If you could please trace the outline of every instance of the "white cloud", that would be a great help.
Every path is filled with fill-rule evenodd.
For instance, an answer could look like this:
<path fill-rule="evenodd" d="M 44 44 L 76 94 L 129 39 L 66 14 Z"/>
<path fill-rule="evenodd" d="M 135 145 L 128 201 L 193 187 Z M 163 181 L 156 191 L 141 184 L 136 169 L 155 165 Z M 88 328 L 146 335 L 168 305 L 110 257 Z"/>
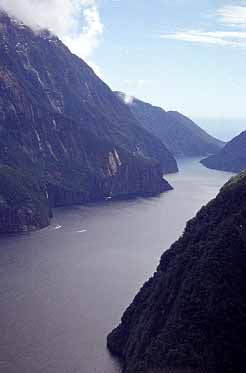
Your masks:
<path fill-rule="evenodd" d="M 189 30 L 179 31 L 171 33 L 167 33 L 159 36 L 162 38 L 196 43 L 200 43 L 213 45 L 235 47 L 246 48 L 246 32 L 241 28 L 246 26 L 246 6 L 227 5 L 217 10 L 214 16 L 215 23 L 213 26 L 214 30 L 211 31 L 195 29 L 197 30 Z M 222 31 L 220 30 L 222 27 Z"/>
<path fill-rule="evenodd" d="M 212 36 L 205 32 L 200 32 L 195 30 L 191 30 L 189 31 L 185 31 L 167 34 L 161 35 L 161 38 L 166 39 L 171 39 L 183 41 L 199 43 L 214 44 L 227 45 L 227 43 L 223 38 L 217 37 Z"/>
<path fill-rule="evenodd" d="M 246 6 L 245 6 L 228 5 L 221 8 L 217 11 L 217 13 L 221 22 L 228 25 L 235 26 L 246 26 Z"/>
<path fill-rule="evenodd" d="M 47 28 L 55 34 L 70 48 L 72 52 L 84 59 L 92 65 L 91 58 L 94 50 L 99 45 L 100 39 L 103 33 L 103 26 L 97 5 L 96 0 L 11 0 L 0 0 L 0 8 L 19 19 L 32 28 L 37 31 L 43 28 Z"/>
<path fill-rule="evenodd" d="M 90 57 L 92 53 L 99 43 L 99 38 L 103 33 L 103 25 L 101 21 L 99 12 L 96 6 L 94 5 L 89 8 L 84 9 L 83 12 L 84 19 L 86 24 L 83 28 L 82 32 L 78 33 L 76 32 L 72 33 L 68 33 L 68 34 L 64 36 L 64 42 L 69 45 L 72 51 L 79 56 Z"/>
<path fill-rule="evenodd" d="M 246 47 L 246 32 L 234 31 L 207 31 L 187 30 L 189 31 L 184 31 L 161 35 L 160 37 L 164 39 L 170 39 L 190 42 L 199 43 L 211 44 L 224 46 Z"/>
<path fill-rule="evenodd" d="M 131 105 L 134 99 L 134 97 L 130 95 L 123 93 L 122 92 L 122 97 L 125 103 L 125 104 L 130 105 Z"/>

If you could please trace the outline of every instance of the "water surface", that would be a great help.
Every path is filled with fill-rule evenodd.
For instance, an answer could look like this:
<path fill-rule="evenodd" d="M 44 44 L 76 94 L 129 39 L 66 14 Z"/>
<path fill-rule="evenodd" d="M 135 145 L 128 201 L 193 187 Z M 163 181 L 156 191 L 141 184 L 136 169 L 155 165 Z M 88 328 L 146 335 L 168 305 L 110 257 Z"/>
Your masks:
<path fill-rule="evenodd" d="M 175 190 L 163 194 L 159 197 L 116 202 L 109 201 L 101 204 L 63 209 L 57 209 L 51 226 L 38 232 L 16 236 L 0 237 L 0 372 L 7 373 L 119 373 L 119 368 L 116 362 L 112 360 L 105 347 L 106 334 L 118 323 L 124 310 L 145 280 L 154 272 L 161 255 L 182 232 L 186 221 L 192 217 L 202 205 L 215 196 L 220 188 L 232 174 L 207 169 L 198 163 L 197 159 L 180 160 L 180 173 L 167 176 Z"/>

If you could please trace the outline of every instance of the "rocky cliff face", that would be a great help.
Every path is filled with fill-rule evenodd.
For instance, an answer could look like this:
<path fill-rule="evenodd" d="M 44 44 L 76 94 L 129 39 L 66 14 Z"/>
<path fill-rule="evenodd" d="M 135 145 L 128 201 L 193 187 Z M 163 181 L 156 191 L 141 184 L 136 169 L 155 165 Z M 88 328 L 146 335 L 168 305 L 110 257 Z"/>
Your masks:
<path fill-rule="evenodd" d="M 224 171 L 234 172 L 238 173 L 246 169 L 246 130 L 226 144 L 224 148 L 214 155 L 207 158 L 200 162 L 207 167 L 212 169 L 216 169 Z"/>
<path fill-rule="evenodd" d="M 224 145 L 224 143 L 208 134 L 192 121 L 180 113 L 172 111 L 166 111 L 159 107 L 153 106 L 152 105 L 134 98 L 128 105 L 128 106 L 136 118 L 142 126 L 162 141 L 172 154 L 179 156 L 198 156 L 215 153 Z M 116 92 L 117 96 L 124 100 L 124 93 Z"/>
<path fill-rule="evenodd" d="M 246 312 L 246 172 L 232 179 L 224 186 L 218 196 L 199 212 L 195 218 L 189 222 L 182 237 L 162 256 L 158 269 L 154 275 L 143 287 L 123 316 L 121 323 L 108 337 L 108 346 L 111 352 L 122 360 L 124 373 L 171 373 L 182 372 L 225 373 L 244 372 L 245 368 Z"/>
<path fill-rule="evenodd" d="M 4 165 L 0 165 L 0 233 L 26 231 L 31 230 L 48 225 L 51 217 L 51 212 L 47 195 L 47 188 L 45 184 L 39 181 L 34 177 L 29 174 L 25 174 L 21 171 Z"/>
<path fill-rule="evenodd" d="M 1 19 L 1 76 L 4 80 L 6 91 L 16 95 L 13 102 L 9 100 L 10 96 L 6 97 L 1 106 L 7 105 L 9 113 L 15 111 L 20 114 L 31 115 L 33 107 L 37 105 L 43 110 L 63 115 L 79 124 L 81 128 L 88 130 L 99 138 L 110 142 L 134 154 L 158 160 L 161 165 L 163 172 L 172 172 L 177 170 L 176 162 L 161 142 L 139 127 L 138 123 L 127 107 L 119 102 L 109 87 L 96 76 L 90 67 L 66 48 L 59 39 L 45 31 L 39 34 L 35 34 L 29 29 L 2 14 Z M 6 115 L 6 107 L 4 110 Z"/>
<path fill-rule="evenodd" d="M 5 188 L 1 188 L 2 227 L 1 231 L 14 231 L 31 229 L 47 225 L 50 213 L 50 207 L 98 200 L 108 197 L 120 197 L 128 195 L 152 195 L 170 189 L 170 185 L 162 178 L 162 173 L 178 171 L 176 161 L 160 141 L 142 129 L 126 106 L 119 102 L 113 93 L 82 60 L 71 54 L 61 41 L 47 31 L 37 34 L 21 23 L 1 12 L 0 20 L 0 184 L 8 186 L 8 182 L 14 183 L 14 174 L 17 178 L 15 184 L 25 187 L 25 200 L 22 207 L 17 188 L 15 196 L 10 195 Z M 20 209 L 29 213 L 20 213 L 22 223 L 18 224 Z M 35 179 L 35 188 L 30 187 Z M 41 210 L 39 205 L 46 206 Z"/>

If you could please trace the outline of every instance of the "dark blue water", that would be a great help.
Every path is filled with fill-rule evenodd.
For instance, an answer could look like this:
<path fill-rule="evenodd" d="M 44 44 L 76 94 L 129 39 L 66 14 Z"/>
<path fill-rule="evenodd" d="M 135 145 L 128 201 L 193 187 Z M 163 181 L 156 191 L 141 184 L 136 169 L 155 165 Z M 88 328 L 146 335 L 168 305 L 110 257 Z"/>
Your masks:
<path fill-rule="evenodd" d="M 145 280 L 153 273 L 164 250 L 181 234 L 187 220 L 191 218 L 201 206 L 216 195 L 219 189 L 231 175 L 227 173 L 209 170 L 200 165 L 196 159 L 188 159 L 180 162 L 180 173 L 168 177 L 175 190 L 154 198 L 115 202 L 108 202 L 90 206 L 55 210 L 55 217 L 51 226 L 39 232 L 17 236 L 1 237 L 0 242 L 0 373 L 119 373 L 118 365 L 109 355 L 105 347 L 106 334 L 118 323 L 124 310 Z"/>

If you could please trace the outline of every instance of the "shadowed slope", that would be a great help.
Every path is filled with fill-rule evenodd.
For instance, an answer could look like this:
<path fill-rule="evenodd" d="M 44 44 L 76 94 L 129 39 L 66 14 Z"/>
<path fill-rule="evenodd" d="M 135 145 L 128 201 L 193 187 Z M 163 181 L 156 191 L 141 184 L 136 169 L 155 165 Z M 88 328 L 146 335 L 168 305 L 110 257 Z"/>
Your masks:
<path fill-rule="evenodd" d="M 245 371 L 246 327 L 246 173 L 232 179 L 223 187 L 218 196 L 199 212 L 196 217 L 189 222 L 182 237 L 162 256 L 159 267 L 153 277 L 145 284 L 124 314 L 120 324 L 108 337 L 108 346 L 111 352 L 117 356 L 124 362 L 124 373 L 176 372 L 176 370 L 185 371 L 190 369 L 196 372 L 213 373 L 240 373 Z"/>
<path fill-rule="evenodd" d="M 207 167 L 212 169 L 216 169 L 224 171 L 234 172 L 238 173 L 245 169 L 246 169 L 246 130 L 226 144 L 224 148 L 214 155 L 202 160 L 201 163 Z"/>

